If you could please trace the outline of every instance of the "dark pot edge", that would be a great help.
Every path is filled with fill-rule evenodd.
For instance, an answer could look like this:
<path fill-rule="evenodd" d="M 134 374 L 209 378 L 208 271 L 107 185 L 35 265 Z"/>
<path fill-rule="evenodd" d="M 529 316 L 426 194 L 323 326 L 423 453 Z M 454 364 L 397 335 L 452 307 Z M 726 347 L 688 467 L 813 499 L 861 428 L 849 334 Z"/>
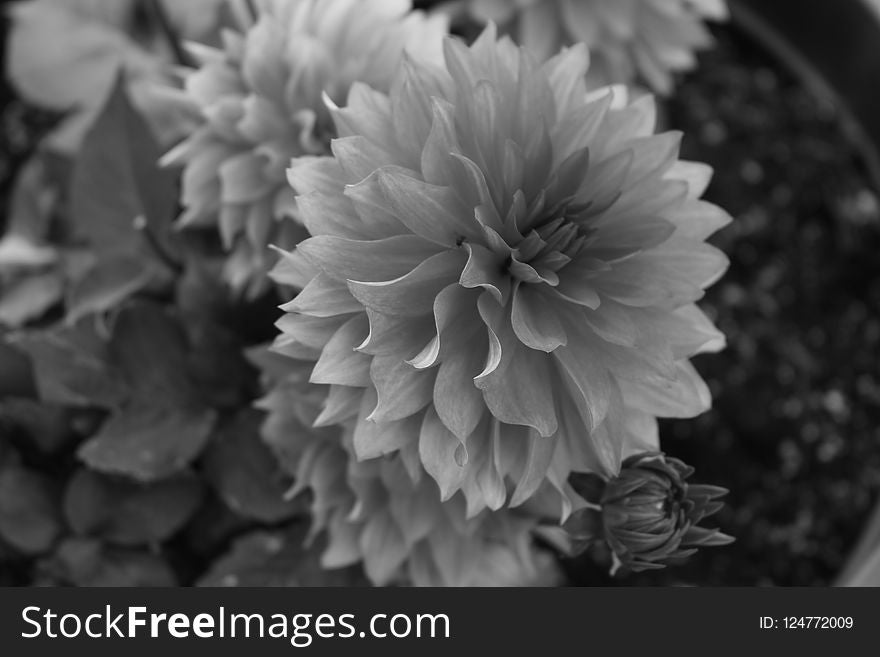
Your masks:
<path fill-rule="evenodd" d="M 729 0 L 733 24 L 748 34 L 797 76 L 816 96 L 832 102 L 839 112 L 845 133 L 860 156 L 876 191 L 880 192 L 880 94 L 873 92 L 880 81 L 880 3 L 876 0 L 845 0 L 804 3 L 799 0 Z M 859 570 L 862 563 L 880 547 L 880 501 L 877 502 L 833 586 L 846 585 Z"/>
<path fill-rule="evenodd" d="M 804 2 L 800 0 L 728 0 L 733 23 L 752 37 L 802 81 L 816 96 L 832 103 L 838 110 L 845 133 L 861 157 L 875 189 L 880 193 L 880 94 L 875 92 L 880 78 L 880 5 L 869 0 L 845 0 Z"/>

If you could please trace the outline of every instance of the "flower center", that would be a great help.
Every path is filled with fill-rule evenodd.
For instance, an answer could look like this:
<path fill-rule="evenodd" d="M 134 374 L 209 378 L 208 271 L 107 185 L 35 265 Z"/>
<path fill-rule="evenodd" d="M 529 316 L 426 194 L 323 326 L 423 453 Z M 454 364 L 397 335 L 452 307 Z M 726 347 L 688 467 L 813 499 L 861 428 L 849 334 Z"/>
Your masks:
<path fill-rule="evenodd" d="M 507 270 L 513 278 L 526 283 L 536 283 L 543 282 L 555 287 L 560 282 L 557 272 L 561 269 L 580 253 L 588 236 L 586 231 L 570 221 L 564 216 L 560 216 L 532 230 L 528 234 L 511 253 Z"/>

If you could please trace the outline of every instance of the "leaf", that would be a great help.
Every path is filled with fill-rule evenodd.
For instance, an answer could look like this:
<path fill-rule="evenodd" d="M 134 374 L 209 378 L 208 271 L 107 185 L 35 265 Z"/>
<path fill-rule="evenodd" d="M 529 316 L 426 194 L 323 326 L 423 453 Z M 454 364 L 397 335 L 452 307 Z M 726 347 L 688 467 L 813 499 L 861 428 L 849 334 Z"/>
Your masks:
<path fill-rule="evenodd" d="M 65 493 L 64 510 L 68 523 L 77 534 L 95 535 L 109 542 L 129 546 L 162 542 L 168 539 L 183 527 L 192 516 L 202 501 L 203 491 L 198 478 L 189 474 L 181 475 L 149 485 L 145 485 L 110 477 L 82 468 L 72 478 Z"/>
<path fill-rule="evenodd" d="M 9 432 L 4 429 L 0 434 L 0 471 L 8 467 L 11 467 L 20 463 L 20 458 L 17 452 L 12 446 L 8 439 L 9 437 Z M 0 429 L 3 429 L 3 425 L 0 423 Z"/>
<path fill-rule="evenodd" d="M 306 534 L 305 527 L 295 526 L 287 530 L 271 532 L 261 531 L 253 532 L 236 540 L 230 552 L 216 561 L 207 574 L 198 582 L 198 586 L 210 587 L 255 586 L 289 587 L 294 586 L 351 586 L 364 583 L 364 579 L 357 569 L 325 570 L 320 567 L 319 551 L 314 546 L 307 550 L 303 546 Z"/>
<path fill-rule="evenodd" d="M 30 356 L 33 365 L 39 396 L 43 401 L 81 407 L 95 406 L 111 410 L 122 404 L 129 396 L 129 389 L 119 372 L 111 365 L 108 345 L 97 335 L 92 324 L 82 324 L 75 327 L 63 327 L 45 331 L 33 331 L 15 337 L 11 342 Z"/>
<path fill-rule="evenodd" d="M 199 455 L 206 444 L 213 428 L 216 417 L 215 411 L 202 407 L 184 407 L 168 404 L 155 404 L 147 400 L 138 400 L 107 421 L 96 435 L 86 442 L 78 451 L 79 457 L 92 468 L 104 473 L 125 475 L 142 482 L 149 482 L 168 477 L 184 469 Z"/>
<path fill-rule="evenodd" d="M 61 299 L 63 294 L 63 282 L 58 273 L 51 271 L 46 273 L 30 276 L 19 277 L 3 287 L 0 291 L 0 324 L 15 328 L 21 327 L 29 321 L 41 317 Z"/>
<path fill-rule="evenodd" d="M 32 269 L 44 267 L 53 264 L 57 258 L 57 253 L 53 248 L 39 245 L 27 238 L 17 234 L 9 234 L 0 239 L 0 272 L 18 269 Z"/>
<path fill-rule="evenodd" d="M 158 163 L 163 151 L 152 135 L 146 122 L 132 106 L 127 95 L 123 77 L 119 76 L 93 127 L 87 134 L 74 166 L 71 190 L 71 209 L 76 226 L 95 248 L 104 252 L 146 254 L 144 239 L 135 222 L 140 218 L 145 222 L 145 228 L 166 248 L 170 248 L 171 226 L 177 205 L 176 175 L 173 171 L 161 168 Z"/>
<path fill-rule="evenodd" d="M 20 236 L 32 243 L 38 244 L 47 240 L 52 213 L 59 196 L 59 187 L 53 179 L 52 159 L 44 152 L 38 151 L 18 170 L 10 197 L 7 221 L 8 234 Z"/>
<path fill-rule="evenodd" d="M 201 317 L 220 322 L 233 320 L 235 308 L 227 286 L 223 279 L 223 261 L 216 258 L 212 259 L 208 253 L 193 253 L 188 257 L 183 275 L 178 278 L 175 293 L 175 303 L 182 313 L 188 316 Z"/>
<path fill-rule="evenodd" d="M 147 552 L 106 546 L 95 540 L 75 538 L 65 540 L 53 556 L 40 564 L 40 571 L 55 583 L 84 587 L 108 587 L 173 586 L 177 584 L 175 575 L 167 563 L 159 556 Z"/>
<path fill-rule="evenodd" d="M 187 364 L 190 377 L 197 386 L 204 401 L 215 408 L 238 409 L 249 404 L 260 392 L 258 372 L 248 363 L 244 356 L 245 345 L 237 334 L 201 317 L 186 317 L 186 327 L 189 338 L 189 343 L 193 345 L 189 352 Z"/>
<path fill-rule="evenodd" d="M 97 336 L 89 323 L 47 332 L 25 334 L 15 343 L 32 356 L 41 398 L 46 401 L 79 406 L 99 406 L 115 412 L 97 433 L 80 448 L 79 456 L 97 470 L 111 474 L 125 474 L 141 481 L 153 481 L 167 477 L 186 468 L 202 451 L 213 429 L 216 413 L 206 405 L 189 374 L 187 355 L 191 350 L 182 328 L 173 316 L 155 303 L 131 303 L 120 311 L 113 326 L 109 343 Z"/>
<path fill-rule="evenodd" d="M 304 510 L 301 501 L 286 500 L 284 496 L 293 482 L 280 470 L 278 462 L 260 437 L 261 413 L 251 410 L 245 410 L 218 431 L 205 455 L 204 464 L 206 478 L 229 507 L 240 515 L 267 523 L 273 523 L 287 519 Z"/>
<path fill-rule="evenodd" d="M 0 397 L 9 396 L 36 396 L 34 377 L 30 360 L 26 354 L 6 342 L 7 336 L 0 335 Z"/>
<path fill-rule="evenodd" d="M 15 464 L 7 464 L 0 472 L 0 537 L 19 551 L 29 554 L 38 554 L 48 551 L 52 546 L 62 531 L 58 502 L 49 479 L 40 474 Z"/>
<path fill-rule="evenodd" d="M 90 313 L 110 310 L 129 297 L 149 286 L 162 286 L 170 283 L 168 258 L 177 258 L 178 246 L 170 228 L 177 208 L 176 174 L 160 167 L 158 161 L 162 151 L 144 120 L 132 106 L 125 90 L 124 80 L 120 75 L 92 129 L 87 134 L 74 166 L 71 184 L 71 211 L 75 230 L 90 243 L 97 255 L 97 261 L 74 285 L 68 297 L 69 324 Z"/>
<path fill-rule="evenodd" d="M 186 365 L 191 348 L 184 330 L 177 318 L 159 304 L 144 302 L 130 303 L 119 312 L 113 325 L 109 351 L 112 361 L 126 379 L 134 395 L 157 405 L 171 405 L 191 406 L 199 404 L 200 396 L 189 376 Z"/>
<path fill-rule="evenodd" d="M 208 491 L 205 501 L 184 529 L 182 539 L 188 550 L 203 559 L 205 563 L 227 547 L 231 541 L 231 537 L 241 535 L 244 531 L 253 529 L 254 523 L 233 512 L 212 491 Z"/>
<path fill-rule="evenodd" d="M 93 313 L 103 313 L 117 307 L 126 299 L 160 281 L 167 279 L 167 271 L 148 260 L 141 260 L 123 255 L 110 254 L 99 261 L 71 286 L 66 301 L 68 312 L 65 322 L 72 324 Z"/>
<path fill-rule="evenodd" d="M 35 446 L 41 454 L 54 454 L 64 448 L 74 435 L 71 429 L 71 413 L 65 408 L 31 399 L 16 397 L 0 398 L 0 432 L 7 431 L 11 433 L 16 430 L 22 434 L 29 445 Z"/>

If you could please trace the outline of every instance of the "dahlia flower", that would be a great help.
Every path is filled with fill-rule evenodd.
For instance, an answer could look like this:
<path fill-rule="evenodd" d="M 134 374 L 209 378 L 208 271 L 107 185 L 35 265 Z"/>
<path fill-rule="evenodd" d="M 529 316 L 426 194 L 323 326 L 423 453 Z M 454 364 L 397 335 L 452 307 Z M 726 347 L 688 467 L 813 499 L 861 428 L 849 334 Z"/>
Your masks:
<path fill-rule="evenodd" d="M 708 47 L 713 41 L 704 24 L 705 20 L 725 20 L 728 15 L 725 0 L 469 0 L 472 14 L 481 20 L 491 20 L 507 27 L 520 43 L 531 49 L 541 58 L 551 57 L 564 45 L 581 42 L 588 44 L 594 61 L 590 74 L 592 84 L 627 83 L 640 79 L 657 93 L 668 94 L 672 89 L 672 74 L 694 68 L 696 51 Z"/>
<path fill-rule="evenodd" d="M 620 475 L 607 482 L 575 484 L 578 492 L 592 504 L 580 510 L 568 520 L 567 526 L 575 542 L 585 546 L 597 540 L 604 540 L 612 550 L 614 560 L 612 573 L 622 566 L 634 571 L 663 568 L 667 565 L 680 563 L 702 547 L 727 545 L 735 539 L 717 530 L 697 526 L 702 520 L 720 510 L 723 504 L 716 499 L 726 495 L 727 490 L 715 486 L 686 484 L 686 480 L 694 473 L 693 468 L 674 458 L 670 458 L 661 453 L 646 453 L 632 456 L 625 461 Z"/>
<path fill-rule="evenodd" d="M 534 516 L 507 510 L 466 518 L 466 504 L 460 495 L 442 503 L 436 484 L 422 472 L 417 460 L 408 462 L 398 457 L 357 462 L 352 450 L 354 428 L 351 421 L 329 428 L 311 428 L 320 415 L 327 411 L 329 387 L 309 384 L 309 364 L 258 351 L 253 354 L 253 361 L 262 369 L 270 391 L 259 405 L 268 412 L 262 434 L 297 483 L 290 496 L 308 488 L 311 492 L 312 519 L 311 538 L 326 531 L 326 545 L 320 561 L 325 568 L 339 568 L 362 562 L 366 573 L 374 584 L 411 584 L 419 586 L 496 586 L 556 583 L 556 573 L 549 553 L 536 550 L 532 533 L 538 523 Z"/>
<path fill-rule="evenodd" d="M 304 234 L 296 224 L 285 220 L 297 216 L 293 192 L 285 182 L 285 169 L 294 155 L 327 153 L 333 128 L 321 94 L 341 102 L 354 81 L 363 81 L 378 89 L 387 89 L 404 49 L 417 58 L 439 59 L 441 38 L 446 31 L 446 19 L 410 11 L 410 0 L 255 0 L 257 15 L 252 21 L 242 9 L 242 32 L 224 31 L 222 50 L 194 44 L 189 49 L 201 67 L 186 74 L 185 97 L 204 118 L 203 124 L 163 159 L 167 165 L 184 164 L 182 201 L 186 208 L 179 221 L 182 226 L 217 225 L 229 255 L 225 275 L 230 285 L 254 297 L 266 286 L 265 273 L 274 260 L 268 244 L 292 245 Z M 233 0 L 233 7 L 244 4 Z"/>
<path fill-rule="evenodd" d="M 589 54 L 583 46 L 574 47 L 541 65 L 490 26 L 470 49 L 456 39 L 445 40 L 445 70 L 409 61 L 388 95 L 354 84 L 346 108 L 332 111 L 339 137 L 332 144 L 333 156 L 296 158 L 289 171 L 303 221 L 312 235 L 282 260 L 274 275 L 279 283 L 305 289 L 284 308 L 276 351 L 313 364 L 310 382 L 330 386 L 319 427 L 353 419 L 352 449 L 359 461 L 397 453 L 405 463 L 419 464 L 437 481 L 443 501 L 462 490 L 469 517 L 553 492 L 564 517 L 574 500 L 566 480 L 573 470 L 615 476 L 625 456 L 656 448 L 656 417 L 691 417 L 709 408 L 711 395 L 687 357 L 722 346 L 723 338 L 694 303 L 726 267 L 726 258 L 703 240 L 730 219 L 722 210 L 698 199 L 710 179 L 707 166 L 678 161 L 679 133 L 653 134 L 654 104 L 649 96 L 629 105 L 623 89 L 586 94 L 584 79 Z"/>

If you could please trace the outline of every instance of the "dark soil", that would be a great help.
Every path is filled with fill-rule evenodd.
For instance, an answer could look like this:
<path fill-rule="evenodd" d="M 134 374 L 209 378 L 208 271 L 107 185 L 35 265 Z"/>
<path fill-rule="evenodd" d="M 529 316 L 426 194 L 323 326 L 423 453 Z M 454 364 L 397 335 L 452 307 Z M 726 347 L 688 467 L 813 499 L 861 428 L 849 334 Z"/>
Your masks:
<path fill-rule="evenodd" d="M 586 558 L 567 565 L 573 584 L 692 585 L 826 585 L 834 581 L 858 537 L 880 489 L 880 216 L 877 194 L 833 104 L 818 98 L 768 54 L 729 27 L 718 33 L 718 48 L 702 57 L 700 69 L 685 78 L 668 108 L 668 125 L 685 133 L 682 157 L 712 164 L 717 173 L 706 197 L 734 215 L 734 222 L 712 239 L 732 259 L 728 274 L 708 292 L 702 304 L 729 338 L 727 351 L 698 357 L 695 363 L 714 391 L 714 410 L 695 420 L 663 423 L 661 440 L 665 451 L 697 467 L 693 480 L 725 486 L 731 491 L 725 509 L 713 520 L 738 541 L 730 547 L 704 550 L 684 566 L 611 580 Z"/>

